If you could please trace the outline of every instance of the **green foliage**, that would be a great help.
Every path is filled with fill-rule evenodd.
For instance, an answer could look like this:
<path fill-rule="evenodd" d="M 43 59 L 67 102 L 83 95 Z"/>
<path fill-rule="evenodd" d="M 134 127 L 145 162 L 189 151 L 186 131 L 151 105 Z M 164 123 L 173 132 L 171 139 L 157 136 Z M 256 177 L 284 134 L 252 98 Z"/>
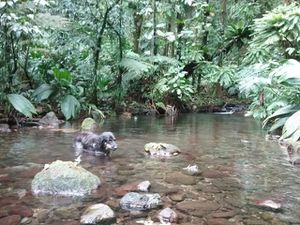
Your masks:
<path fill-rule="evenodd" d="M 299 55 L 300 17 L 300 6 L 296 3 L 288 5 L 281 5 L 271 11 L 267 13 L 261 18 L 256 19 L 253 28 L 254 28 L 253 39 L 251 42 L 247 59 L 246 63 L 250 63 L 259 62 L 264 57 L 264 61 L 268 61 L 271 57 L 274 59 L 295 58 L 299 59 Z M 256 57 L 250 56 L 253 54 L 258 54 L 259 52 L 263 55 Z M 259 51 L 259 49 L 264 49 L 264 51 Z"/>
<path fill-rule="evenodd" d="M 36 114 L 36 110 L 34 106 L 32 104 L 28 99 L 21 95 L 15 94 L 8 94 L 7 96 L 8 100 L 16 110 L 28 117 L 32 118 L 32 114 Z"/>
<path fill-rule="evenodd" d="M 75 118 L 77 114 L 80 109 L 80 105 L 79 101 L 73 96 L 71 95 L 67 95 L 62 99 L 61 104 L 61 110 L 63 113 L 66 119 L 68 120 L 72 118 Z"/>
<path fill-rule="evenodd" d="M 185 77 L 186 73 L 182 71 L 182 68 L 178 67 L 170 67 L 166 74 L 160 79 L 159 80 L 157 84 L 155 85 L 153 93 L 153 98 L 159 100 L 171 101 L 175 101 L 178 99 L 181 101 L 185 102 L 189 100 L 191 100 L 192 94 L 194 93 L 193 88 L 189 81 Z"/>

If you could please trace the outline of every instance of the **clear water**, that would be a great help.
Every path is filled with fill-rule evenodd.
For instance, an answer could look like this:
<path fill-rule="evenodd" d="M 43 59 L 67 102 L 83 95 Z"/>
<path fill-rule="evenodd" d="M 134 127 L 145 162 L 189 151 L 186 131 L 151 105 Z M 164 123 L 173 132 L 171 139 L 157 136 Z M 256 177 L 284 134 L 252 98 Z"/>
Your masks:
<path fill-rule="evenodd" d="M 103 184 L 97 191 L 87 198 L 40 197 L 32 196 L 30 190 L 31 181 L 35 173 L 42 169 L 44 164 L 58 159 L 62 160 L 73 161 L 76 157 L 72 147 L 72 141 L 76 133 L 45 129 L 28 129 L 6 134 L 0 134 L 0 215 L 4 208 L 21 205 L 35 212 L 46 211 L 46 215 L 42 217 L 39 213 L 35 213 L 33 218 L 23 219 L 24 223 L 53 224 L 79 224 L 80 216 L 87 206 L 101 202 L 110 205 L 117 214 L 117 224 L 136 224 L 137 219 L 150 217 L 155 221 L 156 214 L 162 209 L 156 209 L 140 214 L 125 212 L 118 208 L 119 197 L 115 195 L 115 189 L 122 185 L 137 181 L 149 180 L 153 186 L 150 191 L 161 194 L 164 206 L 173 208 L 179 215 L 179 224 L 213 224 L 217 221 L 227 224 L 276 224 L 300 224 L 300 184 L 299 169 L 288 164 L 286 151 L 280 148 L 276 142 L 265 141 L 265 131 L 261 130 L 260 125 L 252 119 L 233 115 L 197 114 L 186 114 L 174 119 L 169 118 L 139 117 L 135 119 L 112 119 L 104 122 L 100 131 L 112 131 L 116 135 L 119 148 L 113 154 L 111 159 L 101 159 L 91 155 L 83 155 L 81 165 L 88 170 L 99 176 Z M 218 210 L 210 212 L 203 216 L 192 214 L 177 207 L 180 202 L 172 201 L 168 196 L 175 192 L 184 193 L 183 201 L 207 199 L 220 206 Z M 143 148 L 146 142 L 164 142 L 174 144 L 182 150 L 182 154 L 174 158 L 164 159 L 150 158 L 144 154 Z M 203 173 L 197 177 L 197 185 L 170 184 L 165 181 L 169 174 L 176 172 L 180 173 L 185 166 L 197 164 Z M 271 210 L 270 208 L 257 206 L 257 201 L 272 200 L 281 204 L 281 210 Z M 79 129 L 77 124 L 66 124 L 64 128 Z M 235 212 L 229 216 L 216 216 L 216 213 Z"/>

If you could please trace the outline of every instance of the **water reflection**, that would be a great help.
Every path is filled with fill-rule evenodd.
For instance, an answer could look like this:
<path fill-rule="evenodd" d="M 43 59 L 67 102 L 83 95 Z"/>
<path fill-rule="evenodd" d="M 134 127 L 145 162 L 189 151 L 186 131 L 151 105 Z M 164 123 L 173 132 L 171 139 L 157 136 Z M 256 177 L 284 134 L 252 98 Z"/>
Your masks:
<path fill-rule="evenodd" d="M 16 190 L 26 190 L 26 194 L 19 203 L 18 197 L 13 204 L 24 204 L 29 208 L 38 209 L 42 208 L 55 212 L 59 207 L 67 205 L 81 212 L 88 205 L 100 202 L 109 203 L 116 206 L 115 210 L 120 218 L 121 224 L 129 224 L 137 219 L 123 212 L 117 207 L 119 198 L 114 195 L 114 189 L 124 184 L 140 180 L 149 180 L 152 185 L 151 191 L 160 193 L 163 197 L 166 206 L 171 206 L 179 211 L 182 215 L 181 222 L 188 222 L 192 224 L 208 223 L 217 219 L 233 224 L 299 224 L 300 218 L 300 188 L 299 169 L 291 166 L 286 160 L 285 152 L 275 143 L 265 141 L 264 132 L 260 129 L 260 125 L 251 119 L 233 115 L 189 114 L 174 118 L 168 117 L 157 118 L 151 117 L 139 117 L 135 119 L 114 119 L 105 121 L 100 131 L 113 131 L 118 139 L 119 148 L 112 156 L 111 160 L 98 158 L 87 154 L 83 155 L 81 165 L 101 178 L 103 186 L 92 195 L 85 199 L 73 199 L 42 197 L 33 197 L 30 193 L 30 183 L 33 176 L 44 164 L 58 159 L 63 160 L 73 160 L 77 157 L 71 146 L 75 134 L 70 132 L 55 131 L 32 129 L 0 135 L 1 146 L 0 153 L 1 162 L 0 167 L 0 203 L 7 202 L 10 197 L 15 196 Z M 163 160 L 155 159 L 145 156 L 143 149 L 146 142 L 164 142 L 173 144 L 179 147 L 183 153 L 176 158 Z M 182 169 L 193 164 L 198 165 L 203 174 L 197 178 L 197 185 L 181 185 L 179 180 L 165 182 L 169 174 L 180 173 Z M 209 201 L 209 205 L 218 204 L 218 210 L 199 216 L 185 211 L 184 207 L 190 200 L 197 201 L 202 199 Z M 282 203 L 282 210 L 275 212 L 257 206 L 254 202 L 265 199 L 272 199 Z M 78 222 L 78 218 L 65 218 L 53 213 L 40 223 L 53 224 L 57 221 L 73 220 Z M 185 193 L 181 203 L 174 201 L 174 194 Z M 160 210 L 154 210 L 149 213 L 151 219 Z M 79 127 L 75 124 L 66 127 L 76 129 Z M 223 215 L 232 211 L 236 212 L 229 216 Z"/>

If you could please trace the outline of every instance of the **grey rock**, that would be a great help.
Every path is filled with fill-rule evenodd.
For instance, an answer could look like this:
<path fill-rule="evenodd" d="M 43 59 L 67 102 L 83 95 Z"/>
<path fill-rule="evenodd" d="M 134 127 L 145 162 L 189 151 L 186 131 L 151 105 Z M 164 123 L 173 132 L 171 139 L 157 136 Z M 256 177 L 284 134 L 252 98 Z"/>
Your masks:
<path fill-rule="evenodd" d="M 97 129 L 98 125 L 94 119 L 87 117 L 89 118 L 86 118 L 82 121 L 81 126 L 81 131 L 95 131 Z"/>
<path fill-rule="evenodd" d="M 83 196 L 87 194 L 91 193 L 92 190 L 97 188 L 101 183 L 99 178 L 93 174 L 83 168 L 79 166 L 74 162 L 57 160 L 49 165 L 47 163 L 43 170 L 36 174 L 32 182 L 32 192 L 35 194 L 48 194 L 52 195 L 73 196 Z"/>
<path fill-rule="evenodd" d="M 83 224 L 101 224 L 105 223 L 106 224 L 110 222 L 113 223 L 115 219 L 115 215 L 112 209 L 108 206 L 100 203 L 100 204 L 91 205 L 91 206 L 86 209 L 81 217 L 81 218 L 80 222 Z"/>
<path fill-rule="evenodd" d="M 137 190 L 139 191 L 148 192 L 151 185 L 150 181 L 144 181 L 140 183 L 137 185 Z"/>
<path fill-rule="evenodd" d="M 181 151 L 180 150 L 177 146 L 171 144 L 163 143 L 159 143 L 151 142 L 146 144 L 145 144 L 144 148 L 147 153 L 152 156 L 161 157 L 167 157 L 174 156 L 178 155 Z"/>
<path fill-rule="evenodd" d="M 39 122 L 41 126 L 46 126 L 57 127 L 64 121 L 59 120 L 56 116 L 54 112 L 50 112 L 48 113 L 43 117 L 39 120 Z"/>
<path fill-rule="evenodd" d="M 121 199 L 120 204 L 121 208 L 127 210 L 133 210 L 137 211 L 148 210 L 154 208 L 155 208 L 161 205 L 161 198 L 159 194 L 141 194 L 134 192 L 129 192 Z"/>
<path fill-rule="evenodd" d="M 11 130 L 8 124 L 0 124 L 0 132 L 11 132 Z"/>
<path fill-rule="evenodd" d="M 175 211 L 170 208 L 166 208 L 164 209 L 158 214 L 158 218 L 162 224 L 171 223 L 173 223 L 177 221 L 177 215 Z"/>

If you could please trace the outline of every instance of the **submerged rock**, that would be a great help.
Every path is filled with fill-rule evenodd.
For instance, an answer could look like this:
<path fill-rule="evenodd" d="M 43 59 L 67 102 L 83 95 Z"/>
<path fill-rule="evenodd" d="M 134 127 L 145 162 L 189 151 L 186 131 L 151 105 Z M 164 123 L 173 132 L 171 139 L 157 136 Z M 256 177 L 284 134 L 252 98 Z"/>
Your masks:
<path fill-rule="evenodd" d="M 199 169 L 197 165 L 188 165 L 187 167 L 183 168 L 183 171 L 185 174 L 195 176 L 200 175 L 200 173 Z"/>
<path fill-rule="evenodd" d="M 126 184 L 123 185 L 115 189 L 116 194 L 119 196 L 123 196 L 129 192 L 140 191 L 144 192 L 148 192 L 149 189 L 151 185 L 149 181 L 144 181 L 142 182 L 134 182 Z"/>
<path fill-rule="evenodd" d="M 42 171 L 36 174 L 32 182 L 32 192 L 35 194 L 48 194 L 52 195 L 73 196 L 82 196 L 91 193 L 92 190 L 97 188 L 101 184 L 100 179 L 96 176 L 75 163 L 75 162 L 57 160 L 49 165 L 46 164 Z"/>
<path fill-rule="evenodd" d="M 170 208 L 166 208 L 164 209 L 158 214 L 158 218 L 162 224 L 164 224 L 173 223 L 177 221 L 177 215 L 175 211 Z"/>
<path fill-rule="evenodd" d="M 100 204 L 91 205 L 91 206 L 86 209 L 81 217 L 81 218 L 80 222 L 83 224 L 104 224 L 102 223 L 108 224 L 109 222 L 113 223 L 115 219 L 115 215 L 112 209 L 108 206 L 100 203 Z"/>
<path fill-rule="evenodd" d="M 144 148 L 146 152 L 152 156 L 163 157 L 175 156 L 179 154 L 181 152 L 179 148 L 176 146 L 171 144 L 163 143 L 159 143 L 152 142 L 145 144 Z"/>
<path fill-rule="evenodd" d="M 281 208 L 281 204 L 269 199 L 265 199 L 267 200 L 257 200 L 256 203 L 259 207 L 260 206 L 271 209 L 276 210 L 282 209 Z"/>
<path fill-rule="evenodd" d="M 5 132 L 3 133 L 7 132 L 11 132 L 11 130 L 8 124 L 3 124 L 5 123 L 1 124 L 0 125 L 0 132 Z"/>
<path fill-rule="evenodd" d="M 85 118 L 81 124 L 81 130 L 84 131 L 94 131 L 96 130 L 98 126 L 95 120 L 91 118 Z"/>
<path fill-rule="evenodd" d="M 120 204 L 121 208 L 127 210 L 132 210 L 136 211 L 147 210 L 154 208 L 155 208 L 161 205 L 161 198 L 159 194 L 141 194 L 134 192 L 129 192 L 121 199 Z"/>

